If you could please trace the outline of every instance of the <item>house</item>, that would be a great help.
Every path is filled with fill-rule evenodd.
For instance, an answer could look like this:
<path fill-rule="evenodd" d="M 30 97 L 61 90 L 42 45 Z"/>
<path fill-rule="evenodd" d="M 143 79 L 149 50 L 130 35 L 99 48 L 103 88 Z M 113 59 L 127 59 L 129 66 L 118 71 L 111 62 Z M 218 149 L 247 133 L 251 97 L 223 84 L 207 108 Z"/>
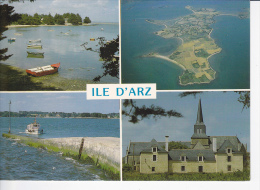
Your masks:
<path fill-rule="evenodd" d="M 165 136 L 165 142 L 157 142 L 154 138 L 149 142 L 130 142 L 129 146 L 126 151 L 126 155 L 124 158 L 124 163 L 132 166 L 134 170 L 138 171 L 141 173 L 180 173 L 201 172 L 208 173 L 221 172 L 225 173 L 237 171 L 243 171 L 244 167 L 246 151 L 246 146 L 240 142 L 237 136 L 210 136 L 206 135 L 206 125 L 204 124 L 202 111 L 201 100 L 199 100 L 196 122 L 194 126 L 194 132 L 191 138 L 191 141 L 179 142 L 189 148 L 186 149 L 175 149 L 169 150 L 169 144 L 168 140 L 169 136 Z"/>

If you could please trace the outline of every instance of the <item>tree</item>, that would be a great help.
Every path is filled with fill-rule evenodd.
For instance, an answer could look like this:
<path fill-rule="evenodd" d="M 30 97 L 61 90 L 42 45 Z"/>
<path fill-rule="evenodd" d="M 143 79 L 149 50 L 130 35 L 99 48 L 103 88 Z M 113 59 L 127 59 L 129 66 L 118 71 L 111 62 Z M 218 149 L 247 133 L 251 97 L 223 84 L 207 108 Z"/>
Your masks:
<path fill-rule="evenodd" d="M 96 50 L 91 49 L 93 48 L 88 48 L 87 45 L 89 43 L 85 42 L 85 43 L 81 45 L 84 46 L 87 51 L 91 51 L 98 52 L 100 57 L 104 62 L 103 61 L 102 67 L 104 70 L 103 74 L 98 76 L 93 79 L 93 81 L 100 81 L 101 78 L 108 75 L 115 77 L 119 79 L 119 55 L 118 57 L 119 51 L 119 36 L 117 36 L 117 38 L 105 43 L 106 39 L 104 37 L 100 37 L 98 38 L 99 42 L 98 43 L 100 47 Z"/>
<path fill-rule="evenodd" d="M 79 24 L 81 25 L 82 23 L 82 18 L 81 17 L 78 13 L 76 14 L 78 23 Z"/>
<path fill-rule="evenodd" d="M 165 116 L 172 117 L 183 117 L 182 114 L 174 110 L 164 111 L 166 110 L 159 106 L 152 105 L 149 107 L 144 106 L 146 105 L 138 106 L 137 106 L 135 101 L 131 100 L 124 100 L 123 103 L 122 115 L 124 115 L 130 118 L 129 121 L 130 122 L 134 124 L 135 124 L 142 120 L 142 119 L 151 117 L 151 116 L 156 119 L 162 117 L 167 117 Z M 240 91 L 238 92 L 234 92 L 239 94 L 237 101 L 243 104 L 242 112 L 245 107 L 246 109 L 250 107 L 250 91 Z M 185 92 L 178 94 L 181 98 L 192 95 L 192 96 L 196 97 L 196 95 L 202 93 L 206 93 L 204 92 L 198 92 L 195 91 L 191 92 Z"/>
<path fill-rule="evenodd" d="M 50 13 L 48 14 L 50 15 L 44 15 L 43 20 L 44 23 L 48 25 L 54 25 L 55 23 L 54 24 L 54 19 Z"/>
<path fill-rule="evenodd" d="M 169 150 L 176 149 L 187 149 L 190 147 L 186 147 L 188 146 L 181 144 L 183 143 L 172 141 L 170 143 L 169 141 L 168 148 Z"/>
<path fill-rule="evenodd" d="M 122 111 L 122 115 L 124 115 L 130 118 L 129 122 L 136 124 L 137 123 L 143 119 L 146 118 L 150 118 L 151 116 L 155 119 L 163 117 L 183 117 L 181 113 L 174 111 L 176 110 L 171 110 L 167 111 L 164 109 L 158 106 L 152 105 L 148 107 L 144 106 L 146 105 L 140 106 L 142 107 L 136 105 L 136 102 L 131 99 L 130 100 L 126 99 L 125 101 L 124 99 L 123 105 L 124 109 Z"/>
<path fill-rule="evenodd" d="M 1 3 L 0 5 L 0 41 L 6 38 L 6 36 L 3 36 L 3 32 L 5 32 L 8 28 L 5 27 L 10 24 L 10 23 L 19 19 L 19 15 L 15 13 L 14 15 L 14 7 L 10 6 L 6 4 L 2 5 Z M 4 49 L 0 49 L 0 61 L 2 61 L 6 60 L 13 55 L 6 55 L 8 48 L 2 48 Z"/>
<path fill-rule="evenodd" d="M 69 16 L 68 22 L 72 24 L 73 25 L 79 25 L 78 18 L 74 13 L 71 13 L 70 18 Z"/>
<path fill-rule="evenodd" d="M 62 15 L 56 14 L 55 14 L 54 18 L 54 22 L 59 25 L 64 25 L 65 24 L 65 20 Z"/>
<path fill-rule="evenodd" d="M 87 24 L 90 23 L 91 23 L 91 21 L 89 17 L 85 17 L 83 22 Z"/>

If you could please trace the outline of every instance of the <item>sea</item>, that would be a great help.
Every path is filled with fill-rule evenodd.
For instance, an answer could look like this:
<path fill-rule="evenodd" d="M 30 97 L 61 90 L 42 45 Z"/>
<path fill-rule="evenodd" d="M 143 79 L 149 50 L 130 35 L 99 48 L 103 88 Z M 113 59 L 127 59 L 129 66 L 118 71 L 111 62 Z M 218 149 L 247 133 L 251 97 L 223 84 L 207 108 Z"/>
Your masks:
<path fill-rule="evenodd" d="M 122 73 L 122 83 L 156 83 L 158 90 L 207 89 L 250 89 L 250 18 L 242 19 L 230 15 L 248 11 L 250 5 L 249 1 L 194 1 L 190 1 L 186 0 L 182 1 L 175 0 L 169 1 L 123 1 L 121 8 L 121 49 L 122 59 L 121 63 Z M 188 5 L 198 8 L 212 8 L 224 14 L 231 14 L 229 15 L 218 16 L 214 18 L 216 22 L 210 26 L 214 29 L 211 35 L 217 45 L 222 48 L 221 52 L 209 58 L 210 65 L 216 72 L 216 79 L 207 84 L 196 84 L 184 86 L 179 84 L 179 76 L 184 72 L 181 68 L 172 63 L 162 59 L 142 56 L 152 52 L 157 52 L 163 55 L 169 55 L 181 45 L 180 39 L 165 39 L 154 34 L 157 31 L 164 29 L 164 26 L 152 24 L 145 21 L 146 19 L 161 20 L 169 20 L 184 16 L 193 13 L 184 7 Z"/>
<path fill-rule="evenodd" d="M 110 24 L 95 24 L 87 26 L 48 26 L 28 27 L 10 28 L 3 33 L 7 38 L 5 39 L 1 41 L 1 47 L 8 48 L 8 55 L 12 54 L 14 55 L 4 62 L 3 63 L 23 69 L 28 69 L 52 64 L 60 62 L 61 64 L 58 74 L 58 77 L 69 79 L 78 79 L 88 81 L 92 80 L 97 76 L 103 73 L 102 62 L 100 59 L 98 52 L 88 51 L 81 45 L 87 42 L 87 48 L 92 48 L 94 51 L 99 49 L 98 40 L 94 41 L 90 41 L 91 38 L 105 37 L 105 42 L 111 40 L 116 39 L 119 34 L 119 23 L 112 23 Z M 41 39 L 41 43 L 35 43 L 42 45 L 42 49 L 27 49 L 27 44 L 30 44 L 28 40 L 35 40 L 37 39 Z M 44 52 L 44 58 L 27 58 L 27 51 L 34 52 Z M 108 76 L 101 79 L 101 83 L 119 83 L 117 78 Z M 12 38 L 16 38 L 15 42 L 9 43 L 8 38 Z"/>
<path fill-rule="evenodd" d="M 0 180 L 29 180 L 60 181 L 100 181 L 111 180 L 111 178 L 102 170 L 91 164 L 78 162 L 78 161 L 68 157 L 65 157 L 58 153 L 49 152 L 46 150 L 34 148 L 20 143 L 17 141 L 2 137 L 2 133 L 8 133 L 9 129 L 9 117 L 1 117 L 0 120 L 0 172 Z M 33 122 L 34 118 L 15 117 L 17 118 L 11 118 L 11 133 L 19 135 L 31 136 L 33 138 L 42 138 L 46 139 L 51 138 L 74 137 L 118 137 L 119 139 L 120 134 L 119 119 L 98 119 L 64 118 L 37 118 L 37 122 L 41 124 L 41 129 L 43 129 L 44 134 L 40 135 L 29 135 L 24 133 L 27 125 Z"/>

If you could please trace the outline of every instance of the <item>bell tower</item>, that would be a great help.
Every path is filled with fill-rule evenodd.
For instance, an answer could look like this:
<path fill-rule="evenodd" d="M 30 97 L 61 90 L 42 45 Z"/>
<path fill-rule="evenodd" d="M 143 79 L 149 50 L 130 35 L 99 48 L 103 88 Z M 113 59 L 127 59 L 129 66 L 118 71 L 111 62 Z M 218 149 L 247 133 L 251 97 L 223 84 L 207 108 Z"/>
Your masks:
<path fill-rule="evenodd" d="M 194 133 L 191 138 L 191 143 L 194 147 L 198 142 L 201 143 L 205 148 L 209 148 L 209 138 L 206 134 L 206 127 L 203 120 L 202 108 L 201 103 L 201 98 L 199 101 L 197 114 L 197 118 L 196 122 L 194 126 Z"/>

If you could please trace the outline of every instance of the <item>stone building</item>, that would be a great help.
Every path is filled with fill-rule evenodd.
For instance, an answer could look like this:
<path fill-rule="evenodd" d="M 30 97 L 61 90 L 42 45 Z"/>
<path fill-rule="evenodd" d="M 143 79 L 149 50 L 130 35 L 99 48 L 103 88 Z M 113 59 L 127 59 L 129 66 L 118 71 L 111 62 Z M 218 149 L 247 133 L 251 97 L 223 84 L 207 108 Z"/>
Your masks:
<path fill-rule="evenodd" d="M 203 121 L 203 116 L 202 111 L 201 100 L 199 100 L 197 115 L 197 120 L 194 126 L 194 133 L 191 138 L 191 141 L 179 142 L 183 145 L 186 145 L 187 149 L 176 149 L 168 150 L 169 143 L 168 142 L 168 136 L 165 137 L 165 142 L 158 142 L 154 139 L 149 142 L 130 142 L 129 146 L 126 151 L 126 155 L 124 158 L 124 163 L 131 165 L 134 170 L 140 171 L 140 173 L 166 173 L 164 172 L 175 173 L 204 172 L 207 173 L 221 172 L 225 173 L 237 171 L 243 171 L 246 151 L 246 146 L 240 142 L 237 136 L 206 136 L 206 127 Z"/>

